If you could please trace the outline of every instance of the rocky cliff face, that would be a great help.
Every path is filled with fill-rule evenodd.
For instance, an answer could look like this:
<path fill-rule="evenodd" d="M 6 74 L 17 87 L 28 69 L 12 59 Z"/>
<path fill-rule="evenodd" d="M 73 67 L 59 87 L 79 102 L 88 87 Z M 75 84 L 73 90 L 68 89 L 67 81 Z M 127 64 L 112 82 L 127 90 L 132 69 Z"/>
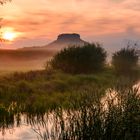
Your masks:
<path fill-rule="evenodd" d="M 49 44 L 45 46 L 46 48 L 51 49 L 55 49 L 53 50 L 57 49 L 55 50 L 59 49 L 58 50 L 63 48 L 66 47 L 73 46 L 74 45 L 78 46 L 82 46 L 87 43 L 87 42 L 81 39 L 79 34 L 74 34 L 76 33 L 72 34 L 62 34 L 58 35 L 57 40 L 52 42 L 52 43 Z"/>
<path fill-rule="evenodd" d="M 62 34 L 58 35 L 57 41 L 81 41 L 80 36 L 79 34 Z"/>

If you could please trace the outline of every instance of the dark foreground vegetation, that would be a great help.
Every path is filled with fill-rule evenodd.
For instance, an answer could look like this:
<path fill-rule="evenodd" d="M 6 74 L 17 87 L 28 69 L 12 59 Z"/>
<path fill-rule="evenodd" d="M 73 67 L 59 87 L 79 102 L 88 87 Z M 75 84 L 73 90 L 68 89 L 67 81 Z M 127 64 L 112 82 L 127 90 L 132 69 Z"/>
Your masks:
<path fill-rule="evenodd" d="M 78 46 L 74 46 L 66 48 L 62 50 L 54 56 L 52 60 L 48 63 L 47 62 L 47 67 L 48 65 L 53 69 L 55 69 L 63 71 L 63 72 L 75 74 L 80 73 L 88 74 L 91 73 L 95 73 L 101 71 L 106 67 L 108 67 L 106 63 L 107 52 L 102 48 L 100 44 L 86 44 L 82 47 Z M 112 57 L 112 66 L 116 72 L 118 74 L 125 75 L 129 75 L 135 73 L 136 70 L 139 69 L 138 63 L 139 59 L 139 53 L 137 49 L 133 47 L 126 47 L 128 48 L 124 48 L 119 51 L 114 53 Z"/>
<path fill-rule="evenodd" d="M 0 110 L 1 113 L 0 118 L 1 131 L 4 133 L 6 129 L 10 129 L 15 126 L 19 126 L 23 123 L 21 118 L 24 116 L 24 122 L 29 125 L 31 125 L 34 131 L 38 134 L 38 138 L 46 140 L 50 139 L 61 140 L 61 139 L 66 140 L 71 140 L 69 139 L 78 140 L 99 140 L 97 139 L 104 140 L 136 140 L 140 140 L 140 127 L 139 129 L 140 121 L 139 117 L 140 111 L 140 98 L 138 90 L 132 88 L 128 83 L 123 86 L 119 84 L 110 90 L 106 93 L 105 90 L 99 89 L 88 89 L 86 88 L 81 91 L 75 91 L 75 90 L 67 95 L 66 94 L 60 99 L 60 96 L 57 95 L 57 93 L 53 95 L 56 100 L 61 100 L 56 107 L 51 108 L 47 111 L 42 108 L 45 104 L 43 106 L 43 102 L 49 104 L 46 99 L 42 102 L 38 102 L 38 106 L 37 103 L 30 107 L 31 103 L 28 107 L 30 109 L 23 110 L 24 106 L 20 106 L 14 102 L 7 108 L 1 105 Z M 31 110 L 34 108 L 38 108 L 38 110 Z M 30 98 L 28 102 L 33 102 Z M 42 132 L 41 130 L 35 128 L 42 128 Z M 67 102 L 64 105 L 63 102 Z"/>
<path fill-rule="evenodd" d="M 99 45 L 89 44 L 82 47 L 71 47 L 63 50 L 56 55 L 47 65 L 46 70 L 26 72 L 27 73 L 19 72 L 0 77 L 0 130 L 4 134 L 6 129 L 14 127 L 15 125 L 20 126 L 22 123 L 22 118 L 24 117 L 27 124 L 31 125 L 34 131 L 38 134 L 40 139 L 49 140 L 47 139 L 66 140 L 140 140 L 140 95 L 138 87 L 132 87 L 140 80 L 140 70 L 138 64 L 138 54 L 134 53 L 133 49 L 128 48 L 115 53 L 113 54 L 112 66 L 108 66 L 105 62 L 106 58 L 106 53 Z M 124 69 L 129 62 L 131 63 L 127 72 Z M 37 131 L 36 127 L 42 127 L 42 131 Z M 117 69 L 121 66 L 121 69 Z"/>
<path fill-rule="evenodd" d="M 87 44 L 82 47 L 78 46 L 80 47 L 75 46 L 66 48 L 62 50 L 57 54 L 54 57 L 50 63 L 53 68 L 55 69 L 59 69 L 63 71 L 63 72 L 74 73 L 92 73 L 100 70 L 104 68 L 105 64 L 106 57 L 106 53 L 104 49 L 98 44 Z"/>
<path fill-rule="evenodd" d="M 114 66 L 117 73 L 127 74 L 135 72 L 133 71 L 138 68 L 138 63 L 139 55 L 136 49 L 134 48 L 124 48 L 119 51 L 115 53 L 114 54 L 112 58 L 112 65 Z"/>

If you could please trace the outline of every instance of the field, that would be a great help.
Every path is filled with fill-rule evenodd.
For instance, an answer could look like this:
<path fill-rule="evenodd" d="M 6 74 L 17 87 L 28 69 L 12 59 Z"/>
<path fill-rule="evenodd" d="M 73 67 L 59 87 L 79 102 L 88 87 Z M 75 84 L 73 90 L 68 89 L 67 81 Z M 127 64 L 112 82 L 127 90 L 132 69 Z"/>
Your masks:
<path fill-rule="evenodd" d="M 101 70 L 86 74 L 82 73 L 78 74 L 72 73 L 67 73 L 63 71 L 54 69 L 50 67 L 45 68 L 45 63 L 56 53 L 45 51 L 36 51 L 18 50 L 8 51 L 1 50 L 1 55 L 0 59 L 1 65 L 0 72 L 0 130 L 4 136 L 7 130 L 22 126 L 23 118 L 26 125 L 31 127 L 38 137 L 38 139 L 45 140 L 51 139 L 62 140 L 67 140 L 71 139 L 76 140 L 82 140 L 86 139 L 93 140 L 108 140 L 106 139 L 115 140 L 136 140 L 140 138 L 139 134 L 140 132 L 139 126 L 140 122 L 139 116 L 140 112 L 140 99 L 138 87 L 134 88 L 134 85 L 138 83 L 140 78 L 140 70 L 138 66 L 132 73 L 117 74 L 113 66 L 106 65 Z"/>
<path fill-rule="evenodd" d="M 55 53 L 54 51 L 42 50 L 25 50 L 20 49 L 18 50 L 0 50 L 0 70 L 4 75 L 4 71 L 6 73 L 10 72 L 19 71 L 24 71 L 35 70 L 44 69 L 44 66 L 47 60 L 48 61 Z"/>
<path fill-rule="evenodd" d="M 94 138 L 96 139 L 100 138 L 102 140 L 110 138 L 111 139 L 121 140 L 126 139 L 129 137 L 136 139 L 139 138 L 139 122 L 138 115 L 140 111 L 140 101 L 137 95 L 137 90 L 133 90 L 132 87 L 139 80 L 140 76 L 139 71 L 133 75 L 129 77 L 115 75 L 113 68 L 106 68 L 104 71 L 89 75 L 85 74 L 67 74 L 60 71 L 48 70 L 42 70 L 26 72 L 18 72 L 6 75 L 0 76 L 0 124 L 2 133 L 4 133 L 6 129 L 10 129 L 15 126 L 15 122 L 19 127 L 22 123 L 22 119 L 24 115 L 24 119 L 27 124 L 32 126 L 33 130 L 38 134 L 40 139 L 47 140 L 49 136 L 51 139 L 79 139 L 83 138 L 88 139 Z M 113 89 L 109 91 L 116 90 L 119 94 L 110 100 L 106 99 L 109 109 L 104 112 L 104 105 L 100 101 L 106 94 L 107 89 Z M 116 98 L 119 99 L 119 103 L 117 106 L 113 103 Z M 50 125 L 48 125 L 48 122 L 54 124 L 49 133 L 48 128 L 50 131 Z M 43 131 L 36 131 L 35 127 L 41 127 Z M 48 115 L 51 113 L 52 118 L 50 119 Z M 70 125 L 66 125 L 68 121 Z M 133 129 L 129 127 L 133 125 Z M 119 131 L 117 135 L 115 133 Z M 64 118 L 67 116 L 67 119 Z M 132 131 L 136 131 L 135 133 Z"/>

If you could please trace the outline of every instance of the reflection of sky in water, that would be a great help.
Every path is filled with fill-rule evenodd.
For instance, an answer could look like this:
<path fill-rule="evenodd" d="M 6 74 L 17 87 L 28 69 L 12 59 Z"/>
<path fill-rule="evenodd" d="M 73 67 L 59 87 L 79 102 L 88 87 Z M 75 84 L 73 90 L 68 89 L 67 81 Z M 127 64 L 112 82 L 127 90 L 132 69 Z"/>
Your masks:
<path fill-rule="evenodd" d="M 38 125 L 32 125 L 31 127 L 30 123 L 28 126 L 26 122 L 27 121 L 26 119 L 26 115 L 22 115 L 21 120 L 21 122 L 20 127 L 16 127 L 16 123 L 15 121 L 15 125 L 13 129 L 10 129 L 6 130 L 4 135 L 3 137 L 1 130 L 0 133 L 0 140 L 38 140 L 39 137 L 40 139 L 40 135 L 43 136 L 43 133 L 47 131 L 46 130 L 49 132 L 49 135 L 51 130 L 52 130 L 53 124 L 53 113 L 49 114 L 51 115 L 44 116 L 45 120 L 44 119 L 46 127 L 47 128 L 49 129 L 45 129 L 46 128 L 42 126 L 45 126 L 39 123 Z"/>
<path fill-rule="evenodd" d="M 2 137 L 2 132 L 0 132 L 0 140 L 38 140 L 37 137 L 38 136 L 40 136 L 35 132 L 34 131 L 31 127 L 29 124 L 29 126 L 23 125 L 19 126 L 21 127 L 16 127 L 13 129 L 7 130 L 5 135 L 3 136 Z M 134 84 L 134 88 L 138 88 L 138 93 L 140 93 L 140 82 L 138 82 L 135 86 Z M 51 127 L 50 123 L 49 122 L 49 131 Z M 109 100 L 110 98 L 111 97 L 115 97 L 113 96 L 109 96 Z M 104 97 L 103 100 L 100 101 L 103 101 L 106 99 Z M 116 93 L 112 92 L 114 96 L 114 94 Z M 43 128 L 40 129 L 43 131 Z"/>
<path fill-rule="evenodd" d="M 30 126 L 22 126 L 18 128 L 14 128 L 14 130 L 7 130 L 5 135 L 3 137 L 1 133 L 0 134 L 0 140 L 37 140 L 37 134 L 32 130 Z"/>

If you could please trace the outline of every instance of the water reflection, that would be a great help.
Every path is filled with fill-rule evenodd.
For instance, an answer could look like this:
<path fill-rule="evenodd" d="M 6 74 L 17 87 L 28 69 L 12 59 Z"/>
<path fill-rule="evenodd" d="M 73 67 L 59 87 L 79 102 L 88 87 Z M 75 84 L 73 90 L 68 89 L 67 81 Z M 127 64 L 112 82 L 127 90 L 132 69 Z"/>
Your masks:
<path fill-rule="evenodd" d="M 99 102 L 93 104 L 91 99 L 89 96 L 87 100 L 86 100 L 85 96 L 83 97 L 85 100 L 80 102 L 79 105 L 80 108 L 75 110 L 71 109 L 65 111 L 60 109 L 60 110 L 53 111 L 47 114 L 43 115 L 33 115 L 26 113 L 28 114 L 16 114 L 16 116 L 11 114 L 10 119 L 10 121 L 5 121 L 5 117 L 4 116 L 3 125 L 1 121 L 1 126 L 4 125 L 4 127 L 1 127 L 0 140 L 36 140 L 40 139 L 45 140 L 51 140 L 51 138 L 60 139 L 64 139 L 61 137 L 66 137 L 70 136 L 71 138 L 76 132 L 80 137 L 81 135 L 81 131 L 85 130 L 91 134 L 91 131 L 95 133 L 96 133 L 96 129 L 101 129 L 100 131 L 105 133 L 106 128 L 101 128 L 104 127 L 108 127 L 106 123 L 108 120 L 113 119 L 114 122 L 119 120 L 120 122 L 124 116 L 129 117 L 126 113 L 129 113 L 129 108 L 131 111 L 135 111 L 135 117 L 137 114 L 137 110 L 134 110 L 134 107 L 137 107 L 137 104 L 133 103 L 133 102 L 128 104 L 127 99 L 123 100 L 119 100 L 121 102 L 118 104 L 118 103 L 118 92 L 108 89 L 106 95 L 101 100 L 101 104 L 99 104 Z M 109 108 L 105 113 L 105 109 L 106 107 L 107 109 L 110 102 L 114 101 L 113 105 L 117 104 L 119 105 L 118 106 L 109 106 Z M 138 92 L 139 94 L 140 86 L 140 82 L 132 88 L 138 88 Z M 137 103 L 137 97 L 135 98 L 135 93 L 133 97 L 135 103 L 136 101 Z M 135 120 L 136 122 L 134 123 L 138 124 L 139 120 Z M 92 126 L 94 130 L 89 130 L 92 128 L 88 128 Z M 95 130 L 94 125 L 97 125 Z M 133 116 L 131 116 L 132 121 L 133 120 Z M 85 126 L 83 127 L 84 122 Z M 111 118 L 107 118 L 110 117 L 111 115 Z M 113 113 L 115 114 L 110 114 Z M 119 127 L 118 130 L 120 129 Z"/>
<path fill-rule="evenodd" d="M 0 133 L 0 140 L 39 140 L 37 139 L 37 135 L 31 128 L 31 126 L 21 125 L 20 127 L 16 127 L 12 128 L 9 130 L 5 130 L 5 135 L 2 135 L 2 133 Z"/>

